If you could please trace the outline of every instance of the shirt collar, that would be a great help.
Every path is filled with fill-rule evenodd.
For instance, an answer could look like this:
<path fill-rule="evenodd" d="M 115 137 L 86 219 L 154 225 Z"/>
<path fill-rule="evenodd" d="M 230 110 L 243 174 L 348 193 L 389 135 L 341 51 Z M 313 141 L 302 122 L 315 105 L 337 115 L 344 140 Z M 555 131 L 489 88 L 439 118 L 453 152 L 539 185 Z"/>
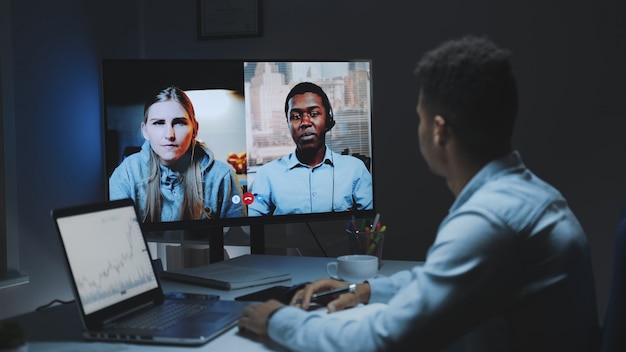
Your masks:
<path fill-rule="evenodd" d="M 524 169 L 525 165 L 522 161 L 520 153 L 516 150 L 500 158 L 495 159 L 486 164 L 478 173 L 472 177 L 459 194 L 452 205 L 450 211 L 455 210 L 468 200 L 471 196 L 485 184 L 491 180 L 497 178 L 505 173 L 509 173 L 514 170 L 520 169 Z"/>
<path fill-rule="evenodd" d="M 317 168 L 323 164 L 327 164 L 333 166 L 334 166 L 332 152 L 330 148 L 326 144 L 326 149 L 323 162 L 313 167 L 300 162 L 297 157 L 295 151 L 289 154 L 287 161 L 287 166 L 289 169 L 293 169 L 297 167 Z"/>

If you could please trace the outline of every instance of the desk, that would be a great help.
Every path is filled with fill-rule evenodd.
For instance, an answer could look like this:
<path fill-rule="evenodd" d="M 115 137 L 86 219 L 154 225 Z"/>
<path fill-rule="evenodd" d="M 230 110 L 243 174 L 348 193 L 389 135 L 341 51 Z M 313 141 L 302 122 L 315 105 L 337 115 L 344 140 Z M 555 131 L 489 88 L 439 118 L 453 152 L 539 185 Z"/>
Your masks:
<path fill-rule="evenodd" d="M 183 350 L 198 351 L 286 351 L 282 347 L 264 338 L 260 338 L 256 340 L 239 335 L 236 326 L 203 346 L 191 347 L 143 345 L 97 342 L 85 342 L 80 334 L 83 330 L 75 304 L 67 304 L 36 312 L 26 314 L 10 319 L 17 321 L 25 330 L 29 345 L 28 352 L 41 351 L 56 351 L 61 352 L 85 350 L 94 351 L 179 351 Z M 318 257 L 283 256 L 251 254 L 227 260 L 226 263 L 275 271 L 289 271 L 292 275 L 292 280 L 278 283 L 280 285 L 290 285 L 313 280 L 328 276 L 325 268 L 327 263 L 336 259 L 332 258 Z M 238 296 L 276 285 L 271 284 L 229 291 L 225 291 L 167 281 L 162 281 L 165 292 L 176 291 L 219 294 L 221 299 L 231 300 Z M 415 261 L 405 261 L 383 260 L 379 275 L 386 276 L 402 270 L 411 268 L 420 263 Z"/>

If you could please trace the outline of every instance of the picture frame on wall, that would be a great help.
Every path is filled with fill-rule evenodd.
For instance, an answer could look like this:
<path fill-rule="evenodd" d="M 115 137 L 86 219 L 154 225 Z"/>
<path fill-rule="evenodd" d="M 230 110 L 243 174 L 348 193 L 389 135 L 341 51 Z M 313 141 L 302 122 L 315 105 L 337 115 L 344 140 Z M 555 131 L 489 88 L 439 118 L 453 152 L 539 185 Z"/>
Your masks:
<path fill-rule="evenodd" d="M 252 37 L 261 35 L 260 16 L 260 0 L 198 0 L 198 35 L 200 39 L 239 37 Z"/>

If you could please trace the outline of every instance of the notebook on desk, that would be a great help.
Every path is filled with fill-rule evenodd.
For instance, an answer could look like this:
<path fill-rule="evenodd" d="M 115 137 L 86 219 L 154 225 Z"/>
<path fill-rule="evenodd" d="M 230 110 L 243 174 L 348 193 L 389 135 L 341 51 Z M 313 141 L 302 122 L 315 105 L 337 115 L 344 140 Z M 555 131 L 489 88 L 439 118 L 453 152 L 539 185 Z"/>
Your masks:
<path fill-rule="evenodd" d="M 85 330 L 83 335 L 88 339 L 109 341 L 164 344 L 197 345 L 205 343 L 237 324 L 244 306 L 243 302 L 214 299 L 190 299 L 164 294 L 160 281 L 153 266 L 149 250 L 141 229 L 133 202 L 129 199 L 52 210 L 51 214 L 56 226 L 65 256 L 70 280 Z"/>

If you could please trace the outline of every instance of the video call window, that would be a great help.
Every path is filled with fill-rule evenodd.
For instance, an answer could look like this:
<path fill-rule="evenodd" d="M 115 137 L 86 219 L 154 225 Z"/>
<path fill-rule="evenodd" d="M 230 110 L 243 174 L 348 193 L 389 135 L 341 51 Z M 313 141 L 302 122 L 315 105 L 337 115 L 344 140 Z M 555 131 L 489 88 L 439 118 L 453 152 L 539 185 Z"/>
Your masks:
<path fill-rule="evenodd" d="M 144 141 L 140 128 L 143 117 L 144 104 L 160 90 L 171 85 L 177 86 L 186 92 L 193 103 L 199 125 L 198 138 L 207 144 L 217 159 L 230 164 L 236 170 L 236 177 L 244 194 L 253 181 L 258 168 L 295 150 L 295 145 L 289 130 L 284 109 L 286 96 L 293 86 L 301 82 L 311 82 L 320 86 L 329 97 L 336 125 L 326 134 L 326 143 L 334 152 L 356 156 L 364 162 L 368 170 L 372 171 L 372 150 L 371 127 L 372 116 L 371 79 L 371 62 L 366 60 L 309 62 L 303 61 L 184 60 L 137 60 L 104 60 L 102 70 L 104 109 L 106 167 L 107 179 L 124 158 L 138 151 Z"/>
<path fill-rule="evenodd" d="M 327 133 L 326 141 L 330 148 L 336 152 L 360 155 L 371 158 L 371 105 L 370 62 L 244 62 L 244 71 L 246 106 L 246 115 L 248 162 L 248 181 L 251 182 L 257 167 L 294 151 L 295 147 L 287 126 L 284 108 L 286 95 L 294 85 L 301 82 L 311 82 L 320 86 L 328 96 L 331 104 L 336 125 Z"/>

